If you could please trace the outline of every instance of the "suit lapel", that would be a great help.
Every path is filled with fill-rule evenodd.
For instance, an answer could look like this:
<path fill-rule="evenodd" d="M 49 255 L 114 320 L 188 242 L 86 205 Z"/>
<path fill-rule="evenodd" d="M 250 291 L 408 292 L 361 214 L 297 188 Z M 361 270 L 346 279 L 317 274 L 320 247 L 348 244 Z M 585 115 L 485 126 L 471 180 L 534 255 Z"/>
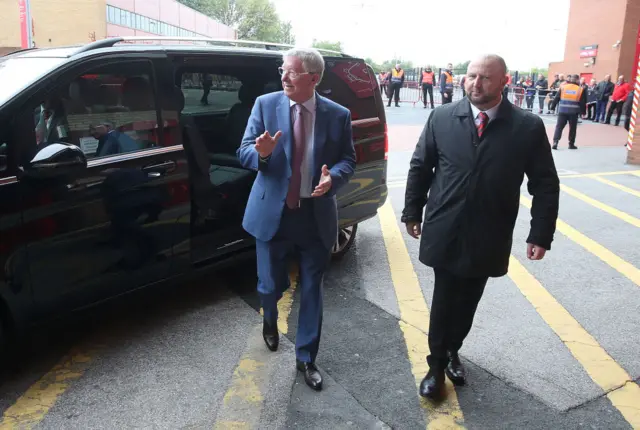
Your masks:
<path fill-rule="evenodd" d="M 277 107 L 277 119 L 279 128 L 282 133 L 280 140 L 282 143 L 284 151 L 288 160 L 288 165 L 291 165 L 292 159 L 292 131 L 290 107 L 290 103 L 289 98 L 284 95 L 284 92 Z"/>
<path fill-rule="evenodd" d="M 326 141 L 327 123 L 328 120 L 327 105 L 326 101 L 316 93 L 316 118 L 314 126 L 314 146 L 313 150 L 314 180 L 314 184 L 318 182 L 321 170 L 323 158 L 322 157 Z"/>

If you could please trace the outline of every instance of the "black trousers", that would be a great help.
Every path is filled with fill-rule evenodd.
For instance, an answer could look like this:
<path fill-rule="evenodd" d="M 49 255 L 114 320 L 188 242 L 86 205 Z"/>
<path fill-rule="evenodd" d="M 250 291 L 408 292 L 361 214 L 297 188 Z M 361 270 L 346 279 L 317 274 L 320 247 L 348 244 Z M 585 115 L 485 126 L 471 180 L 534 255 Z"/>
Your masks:
<path fill-rule="evenodd" d="M 622 109 L 624 102 L 622 101 L 619 102 L 611 101 L 609 108 L 607 112 L 605 123 L 610 125 L 612 114 L 613 116 L 614 110 L 615 111 L 617 115 L 615 125 L 618 126 L 620 122 L 621 119 Z"/>
<path fill-rule="evenodd" d="M 570 146 L 575 144 L 576 134 L 577 130 L 578 114 L 569 114 L 559 113 L 557 118 L 557 122 L 553 139 L 554 144 L 558 143 L 562 136 L 562 133 L 568 122 L 569 125 L 569 144 Z"/>
<path fill-rule="evenodd" d="M 388 106 L 392 105 L 391 104 L 392 98 L 394 98 L 395 102 L 396 106 L 397 105 L 399 104 L 400 96 L 400 90 L 402 86 L 401 84 L 391 83 L 389 88 L 389 95 Z"/>
<path fill-rule="evenodd" d="M 447 92 L 446 90 L 443 94 L 441 91 L 442 101 L 442 105 L 447 104 L 452 102 L 453 94 L 453 92 Z M 445 97 L 445 94 L 447 94 L 447 97 Z"/>
<path fill-rule="evenodd" d="M 590 103 L 592 104 L 587 104 L 588 112 L 587 120 L 595 120 L 596 118 L 596 103 Z"/>
<path fill-rule="evenodd" d="M 434 106 L 433 89 L 433 84 L 422 84 L 423 98 L 424 105 L 426 108 L 427 104 L 427 94 L 429 94 L 430 100 L 430 105 L 433 110 Z"/>
<path fill-rule="evenodd" d="M 436 370 L 443 370 L 448 362 L 447 351 L 458 352 L 471 329 L 476 310 L 485 288 L 488 278 L 484 277 L 478 278 L 463 278 L 442 269 L 434 268 L 435 278 L 434 291 L 431 309 L 429 333 L 428 338 L 430 354 L 427 358 L 430 368 Z"/>
<path fill-rule="evenodd" d="M 534 99 L 535 95 L 527 95 L 526 97 L 526 101 L 527 109 L 533 110 Z"/>
<path fill-rule="evenodd" d="M 538 95 L 539 105 L 539 110 L 542 111 L 544 110 L 544 101 L 546 97 L 546 94 L 540 94 Z"/>

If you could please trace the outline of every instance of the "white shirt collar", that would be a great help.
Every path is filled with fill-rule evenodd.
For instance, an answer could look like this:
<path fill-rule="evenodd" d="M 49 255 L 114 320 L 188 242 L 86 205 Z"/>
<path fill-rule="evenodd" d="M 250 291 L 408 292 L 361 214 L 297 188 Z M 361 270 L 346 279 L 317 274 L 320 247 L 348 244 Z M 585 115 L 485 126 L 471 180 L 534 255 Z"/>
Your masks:
<path fill-rule="evenodd" d="M 500 102 L 490 109 L 485 111 L 484 112 L 488 115 L 489 121 L 489 122 L 493 120 L 497 115 L 498 109 L 502 102 L 502 95 L 501 98 Z M 477 108 L 474 104 L 470 102 L 473 118 L 475 120 L 480 112 L 481 112 L 481 110 Z"/>
<path fill-rule="evenodd" d="M 308 112 L 313 113 L 315 112 L 316 108 L 316 98 L 315 91 L 313 95 L 310 99 L 300 104 L 305 107 Z M 293 106 L 298 103 L 290 99 L 290 106 Z"/>

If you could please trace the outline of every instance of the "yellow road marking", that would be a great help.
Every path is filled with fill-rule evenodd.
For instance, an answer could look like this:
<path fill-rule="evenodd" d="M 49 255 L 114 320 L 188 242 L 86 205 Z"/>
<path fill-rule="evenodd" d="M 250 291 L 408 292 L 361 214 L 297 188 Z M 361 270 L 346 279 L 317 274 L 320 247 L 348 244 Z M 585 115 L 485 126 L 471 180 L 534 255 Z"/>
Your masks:
<path fill-rule="evenodd" d="M 235 370 L 224 397 L 222 405 L 218 414 L 214 428 L 218 430 L 229 429 L 251 429 L 260 427 L 259 421 L 264 404 L 264 394 L 268 386 L 270 375 L 265 370 L 269 359 L 273 359 L 271 353 L 267 351 L 262 338 L 262 322 L 254 327 L 252 334 L 249 338 L 246 349 Z M 298 283 L 299 273 L 297 267 L 291 270 L 289 276 L 291 286 L 284 293 L 278 304 L 278 329 L 283 335 L 288 333 L 288 318 L 292 308 L 294 293 Z M 263 314 L 262 308 L 259 313 Z"/>
<path fill-rule="evenodd" d="M 574 242 L 578 244 L 597 257 L 614 269 L 626 277 L 638 286 L 640 286 L 640 270 L 628 262 L 618 256 L 603 246 L 578 231 L 558 218 L 556 225 L 557 230 Z M 530 209 L 531 207 L 531 200 L 521 195 L 520 201 L 522 205 Z"/>
<path fill-rule="evenodd" d="M 55 366 L 29 388 L 13 405 L 6 409 L 0 422 L 0 429 L 28 429 L 32 428 L 42 421 L 61 395 L 68 389 L 73 382 L 81 377 L 90 365 L 94 356 L 100 347 L 96 346 L 83 349 L 74 349 Z"/>
<path fill-rule="evenodd" d="M 617 183 L 615 182 L 602 177 L 596 176 L 594 176 L 593 179 L 605 184 L 616 188 L 620 190 L 633 195 L 637 197 L 640 197 L 640 191 L 633 189 Z"/>
<path fill-rule="evenodd" d="M 403 333 L 416 385 L 417 388 L 428 369 L 426 357 L 429 353 L 427 333 L 429 326 L 429 312 L 406 246 L 389 200 L 378 210 L 389 266 L 400 312 L 400 327 Z M 425 412 L 425 417 L 428 423 L 426 429 L 454 429 L 463 428 L 464 417 L 458 401 L 454 387 L 447 378 L 446 383 L 447 399 L 441 403 L 437 404 L 421 398 L 421 405 Z"/>
<path fill-rule="evenodd" d="M 640 428 L 640 387 L 632 381 L 630 376 L 571 315 L 527 270 L 513 255 L 510 259 L 509 276 L 547 324 L 558 336 L 591 378 L 604 391 L 611 402 L 620 412 L 633 428 Z"/>
<path fill-rule="evenodd" d="M 636 227 L 640 227 L 640 219 L 598 201 L 574 189 L 563 184 L 560 185 L 562 190 L 568 194 L 580 200 L 624 221 Z"/>
<path fill-rule="evenodd" d="M 629 170 L 625 171 L 621 171 L 601 172 L 594 173 L 578 174 L 574 174 L 558 175 L 562 178 L 579 178 L 584 177 L 605 176 L 609 176 L 622 175 L 629 174 L 640 175 L 640 170 Z"/>

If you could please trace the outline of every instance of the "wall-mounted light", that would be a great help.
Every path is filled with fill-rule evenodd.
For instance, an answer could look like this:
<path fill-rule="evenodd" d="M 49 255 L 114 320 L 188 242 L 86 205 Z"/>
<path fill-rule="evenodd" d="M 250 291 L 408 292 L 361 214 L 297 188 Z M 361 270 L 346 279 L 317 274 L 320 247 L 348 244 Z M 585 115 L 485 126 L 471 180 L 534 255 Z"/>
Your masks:
<path fill-rule="evenodd" d="M 618 40 L 611 46 L 615 49 L 616 49 L 621 45 L 621 41 L 619 40 Z"/>

